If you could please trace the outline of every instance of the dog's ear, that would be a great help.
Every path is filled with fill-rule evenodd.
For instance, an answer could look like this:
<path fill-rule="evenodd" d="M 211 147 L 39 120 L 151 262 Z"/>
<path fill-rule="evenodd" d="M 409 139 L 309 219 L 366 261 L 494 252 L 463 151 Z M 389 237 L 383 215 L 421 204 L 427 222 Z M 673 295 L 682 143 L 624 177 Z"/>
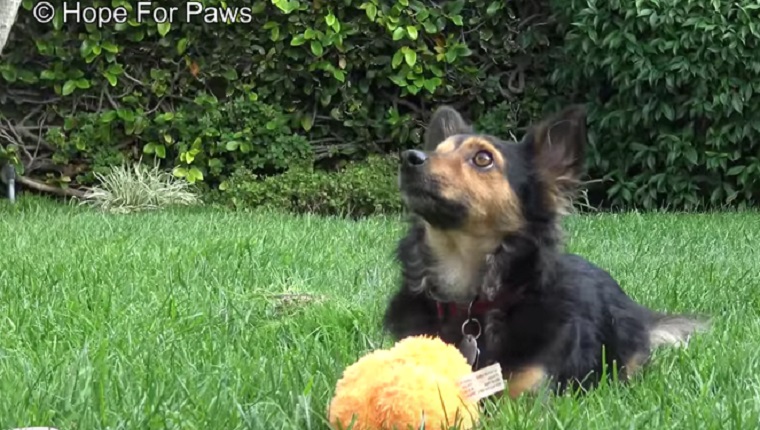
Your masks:
<path fill-rule="evenodd" d="M 472 130 L 471 126 L 467 124 L 458 111 L 452 107 L 444 105 L 440 107 L 434 112 L 426 129 L 424 141 L 424 149 L 428 151 L 432 151 L 442 142 L 449 137 L 456 134 L 470 133 Z"/>
<path fill-rule="evenodd" d="M 523 141 L 528 146 L 537 169 L 543 180 L 556 187 L 558 192 L 566 192 L 571 191 L 580 179 L 584 171 L 587 137 L 586 108 L 582 105 L 571 105 L 531 127 Z"/>

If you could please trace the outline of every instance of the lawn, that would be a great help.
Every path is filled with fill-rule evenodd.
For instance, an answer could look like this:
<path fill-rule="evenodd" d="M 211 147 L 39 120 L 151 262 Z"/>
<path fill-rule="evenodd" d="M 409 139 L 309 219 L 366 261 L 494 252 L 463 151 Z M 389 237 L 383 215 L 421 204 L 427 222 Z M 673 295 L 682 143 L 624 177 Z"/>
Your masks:
<path fill-rule="evenodd" d="M 49 424 L 61 429 L 325 429 L 325 407 L 343 368 L 372 348 L 390 345 L 378 328 L 387 294 L 396 286 L 397 270 L 390 254 L 404 226 L 399 220 L 377 218 L 356 222 L 343 220 L 258 213 L 236 213 L 199 209 L 128 215 L 111 215 L 30 200 L 18 207 L 0 206 L 0 428 Z M 568 248 L 607 268 L 634 298 L 657 309 L 704 312 L 715 318 L 711 332 L 695 339 L 688 350 L 659 350 L 651 367 L 632 386 L 605 386 L 583 398 L 526 398 L 489 404 L 483 429 L 756 429 L 760 420 L 760 217 L 757 213 L 686 215 L 639 214 L 578 216 L 566 221 Z"/>

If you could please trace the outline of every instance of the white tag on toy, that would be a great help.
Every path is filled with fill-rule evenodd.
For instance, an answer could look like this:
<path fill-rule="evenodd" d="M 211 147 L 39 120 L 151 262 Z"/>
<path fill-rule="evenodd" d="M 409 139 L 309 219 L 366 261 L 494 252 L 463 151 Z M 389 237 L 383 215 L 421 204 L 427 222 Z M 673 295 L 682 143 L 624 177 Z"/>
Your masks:
<path fill-rule="evenodd" d="M 458 345 L 459 350 L 463 355 L 466 359 L 468 363 L 471 367 L 474 367 L 478 358 L 479 354 L 479 350 L 477 346 L 477 342 L 473 335 L 465 335 L 462 340 Z"/>
<path fill-rule="evenodd" d="M 500 364 L 498 362 L 483 368 L 464 377 L 459 380 L 459 384 L 462 389 L 465 396 L 473 401 L 478 401 L 482 399 L 505 389 L 505 385 Z"/>

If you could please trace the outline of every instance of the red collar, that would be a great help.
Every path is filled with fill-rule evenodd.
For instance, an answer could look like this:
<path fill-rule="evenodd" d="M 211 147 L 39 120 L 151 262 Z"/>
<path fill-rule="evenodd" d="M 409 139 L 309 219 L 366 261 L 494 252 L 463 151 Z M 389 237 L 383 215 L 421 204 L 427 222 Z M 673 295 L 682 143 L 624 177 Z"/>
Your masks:
<path fill-rule="evenodd" d="M 480 317 L 490 310 L 496 307 L 502 307 L 506 305 L 514 303 L 522 298 L 525 290 L 525 286 L 521 286 L 512 292 L 499 295 L 492 301 L 481 299 L 476 299 L 472 304 L 466 303 L 465 304 L 454 302 L 442 302 L 436 301 L 437 312 L 439 320 L 443 321 L 447 314 L 453 316 L 460 314 L 466 317 L 469 309 L 469 314 L 471 318 Z"/>
<path fill-rule="evenodd" d="M 484 300 L 477 300 L 472 303 L 472 307 L 468 304 L 464 304 L 453 302 L 444 303 L 442 302 L 436 302 L 438 318 L 442 320 L 446 315 L 445 309 L 447 306 L 449 315 L 452 316 L 456 315 L 461 312 L 461 314 L 466 316 L 468 312 L 468 307 L 470 310 L 470 316 L 473 317 L 480 316 L 484 314 L 493 307 L 497 303 Z"/>

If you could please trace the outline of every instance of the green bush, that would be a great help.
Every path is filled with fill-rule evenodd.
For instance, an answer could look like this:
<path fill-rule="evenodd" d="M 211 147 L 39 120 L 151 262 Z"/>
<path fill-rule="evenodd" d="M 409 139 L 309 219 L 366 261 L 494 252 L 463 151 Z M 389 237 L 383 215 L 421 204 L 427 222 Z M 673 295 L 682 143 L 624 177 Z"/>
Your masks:
<path fill-rule="evenodd" d="M 33 0 L 24 0 L 0 65 L 0 128 L 22 130 L 8 148 L 22 148 L 18 153 L 28 175 L 70 182 L 71 186 L 91 183 L 95 172 L 145 156 L 155 156 L 178 175 L 224 187 L 226 173 L 243 167 L 274 175 L 292 159 L 312 155 L 317 159 L 361 159 L 372 153 L 387 153 L 419 143 L 423 124 L 432 107 L 440 103 L 454 103 L 474 116 L 506 99 L 518 104 L 526 91 L 538 86 L 544 66 L 534 54 L 546 49 L 547 39 L 522 21 L 539 13 L 531 1 L 453 0 L 438 4 L 416 0 L 346 0 L 339 2 L 295 0 L 204 0 L 206 16 L 186 16 L 186 1 L 172 0 L 153 3 L 153 7 L 178 8 L 173 22 L 155 22 L 151 17 L 135 20 L 135 2 L 124 0 L 93 0 L 88 6 L 129 9 L 129 22 L 105 25 L 64 23 L 59 12 L 51 23 L 41 24 L 32 17 Z M 226 23 L 221 10 L 237 10 L 240 22 Z M 64 0 L 50 2 L 60 12 Z M 258 98 L 257 104 L 246 98 L 254 92 Z"/>
<path fill-rule="evenodd" d="M 102 114 L 86 112 L 76 114 L 65 119 L 63 127 L 50 129 L 46 139 L 58 149 L 53 158 L 59 164 L 71 164 L 78 156 L 93 160 L 92 170 L 85 170 L 74 179 L 81 183 L 89 183 L 93 174 L 102 174 L 124 158 L 116 149 L 139 135 L 146 142 L 142 147 L 143 154 L 153 155 L 159 160 L 173 160 L 173 174 L 194 183 L 205 180 L 207 184 L 221 184 L 234 169 L 245 168 L 260 174 L 280 173 L 292 162 L 311 158 L 313 154 L 307 140 L 303 136 L 293 133 L 288 124 L 288 116 L 279 109 L 259 101 L 255 92 L 220 102 L 213 96 L 199 96 L 191 102 L 181 105 L 176 112 L 155 113 L 148 115 L 127 110 L 110 110 Z"/>
<path fill-rule="evenodd" d="M 395 213 L 402 209 L 401 202 L 396 184 L 398 160 L 391 157 L 370 156 L 365 162 L 350 162 L 340 170 L 334 171 L 315 170 L 310 163 L 295 164 L 278 176 L 257 177 L 242 169 L 233 175 L 219 199 L 236 209 L 262 207 L 301 213 L 306 212 L 324 215 L 334 215 L 358 217 L 382 213 Z"/>
<path fill-rule="evenodd" d="M 657 0 L 622 1 L 554 0 L 553 7 L 561 13 L 566 33 L 561 67 L 556 67 L 554 76 L 559 86 L 583 94 L 612 94 L 608 101 L 592 103 L 589 121 L 592 144 L 589 160 L 591 177 L 604 180 L 599 190 L 605 192 L 608 205 L 696 209 L 731 204 L 742 206 L 756 204 L 760 195 L 760 75 L 760 6 L 755 0 L 673 2 Z"/>
<path fill-rule="evenodd" d="M 489 134 L 500 137 L 504 139 L 512 139 L 519 140 L 526 130 L 526 127 L 538 118 L 543 110 L 543 105 L 539 100 L 546 97 L 546 94 L 540 97 L 536 95 L 531 96 L 520 102 L 512 101 L 503 101 L 482 112 L 479 117 L 473 118 L 474 127 L 480 132 Z M 533 92 L 540 91 L 540 89 L 533 89 Z"/>

